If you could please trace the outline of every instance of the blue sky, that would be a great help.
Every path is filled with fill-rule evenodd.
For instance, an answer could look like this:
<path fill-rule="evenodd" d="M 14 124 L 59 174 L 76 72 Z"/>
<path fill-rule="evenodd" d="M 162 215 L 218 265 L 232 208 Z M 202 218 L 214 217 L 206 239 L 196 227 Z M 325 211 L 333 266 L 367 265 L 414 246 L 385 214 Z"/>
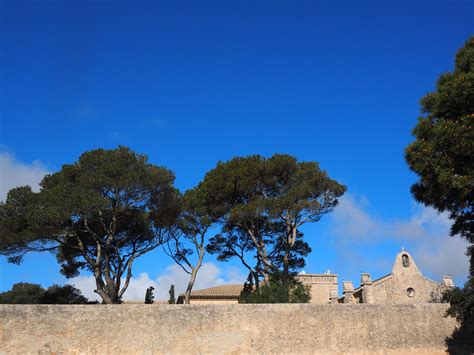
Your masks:
<path fill-rule="evenodd" d="M 416 179 L 403 160 L 403 150 L 412 139 L 411 131 L 419 114 L 419 98 L 433 89 L 439 74 L 452 69 L 455 53 L 474 32 L 474 5 L 472 1 L 325 2 L 321 1 L 80 1 L 4 1 L 0 2 L 0 81 L 1 200 L 9 188 L 26 183 L 35 186 L 44 173 L 59 170 L 62 164 L 74 162 L 82 152 L 100 147 L 113 148 L 120 144 L 149 155 L 150 162 L 173 169 L 179 189 L 192 188 L 215 163 L 238 155 L 288 153 L 302 160 L 316 160 L 332 177 L 348 186 L 348 193 L 334 213 L 303 230 L 314 251 L 307 259 L 306 272 L 332 271 L 358 284 L 361 271 L 369 271 L 376 277 L 389 273 L 394 256 L 402 246 L 410 250 L 425 274 L 438 281 L 443 273 L 452 273 L 458 285 L 464 281 L 468 270 L 462 241 L 448 237 L 449 220 L 415 203 L 408 189 Z M 0 292 L 23 280 L 46 285 L 65 282 L 52 255 L 30 255 L 21 266 L 7 264 L 5 258 L 0 258 Z M 166 291 L 172 274 L 181 277 L 161 250 L 147 255 L 136 263 L 137 296 L 144 284 L 153 282 Z M 218 263 L 211 256 L 201 286 L 242 279 L 238 263 Z"/>

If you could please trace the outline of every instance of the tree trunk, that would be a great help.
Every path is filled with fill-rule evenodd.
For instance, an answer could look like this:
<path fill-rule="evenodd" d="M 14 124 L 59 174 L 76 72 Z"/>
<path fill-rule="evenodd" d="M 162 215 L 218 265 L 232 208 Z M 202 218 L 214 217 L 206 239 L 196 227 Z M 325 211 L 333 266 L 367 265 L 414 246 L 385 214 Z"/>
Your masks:
<path fill-rule="evenodd" d="M 252 275 L 254 279 L 254 282 L 255 290 L 258 294 L 260 291 L 259 279 L 258 272 L 254 271 L 251 271 Z"/>
<path fill-rule="evenodd" d="M 190 304 L 190 298 L 193 286 L 195 282 L 196 274 L 195 269 L 194 269 L 191 274 L 189 283 L 185 292 L 185 295 L 184 304 Z"/>
<path fill-rule="evenodd" d="M 285 253 L 283 259 L 283 268 L 282 281 L 285 285 L 286 284 L 289 278 L 289 264 L 290 250 L 287 244 L 285 248 Z"/>
<path fill-rule="evenodd" d="M 197 262 L 194 268 L 192 269 L 190 279 L 187 288 L 185 292 L 185 296 L 184 303 L 186 304 L 190 304 L 190 298 L 192 290 L 193 287 L 196 279 L 197 274 L 202 264 L 202 262 L 204 255 L 204 248 L 202 245 L 199 252 L 199 257 Z"/>
<path fill-rule="evenodd" d="M 285 252 L 283 258 L 283 271 L 282 280 L 285 285 L 289 280 L 289 266 L 291 250 L 292 250 L 297 238 L 297 228 L 290 223 L 287 223 L 287 233 L 285 247 Z"/>
<path fill-rule="evenodd" d="M 259 254 L 259 256 L 263 264 L 263 267 L 262 274 L 264 278 L 264 281 L 267 286 L 270 284 L 270 275 L 272 270 L 272 266 L 268 259 L 268 257 L 265 245 L 261 239 L 259 239 L 257 247 L 257 250 Z"/>
<path fill-rule="evenodd" d="M 273 268 L 273 266 L 269 260 L 265 244 L 262 239 L 258 232 L 259 231 L 255 232 L 250 229 L 247 229 L 247 233 L 251 238 L 256 248 L 257 252 L 257 257 L 262 261 L 263 265 L 263 270 L 261 270 L 266 285 L 269 285 L 270 278 L 270 274 Z"/>
<path fill-rule="evenodd" d="M 467 250 L 467 254 L 469 257 L 470 262 L 469 269 L 470 278 L 474 278 L 474 243 L 470 243 L 472 244 L 468 246 Z"/>
<path fill-rule="evenodd" d="M 96 288 L 95 292 L 102 298 L 102 303 L 105 304 L 118 304 L 122 302 L 118 296 L 118 291 L 116 285 L 112 284 L 113 285 L 109 284 L 105 285 L 100 274 L 96 274 L 98 275 L 94 275 L 96 280 Z"/>

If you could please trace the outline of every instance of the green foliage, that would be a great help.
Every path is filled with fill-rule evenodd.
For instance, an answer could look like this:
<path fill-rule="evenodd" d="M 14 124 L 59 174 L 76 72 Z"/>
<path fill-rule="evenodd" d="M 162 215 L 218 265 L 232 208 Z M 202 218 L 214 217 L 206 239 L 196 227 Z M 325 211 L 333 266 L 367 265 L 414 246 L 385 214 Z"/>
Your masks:
<path fill-rule="evenodd" d="M 456 56 L 455 68 L 453 72 L 441 75 L 437 83 L 436 91 L 428 94 L 421 100 L 422 114 L 413 132 L 416 140 L 407 147 L 405 157 L 411 169 L 420 176 L 420 180 L 412 186 L 412 191 L 416 199 L 441 211 L 449 211 L 454 222 L 451 231 L 452 235 L 459 234 L 467 238 L 470 242 L 474 242 L 474 216 L 473 212 L 474 204 L 474 37 L 471 37 L 459 51 Z"/>
<path fill-rule="evenodd" d="M 82 295 L 81 291 L 73 286 L 68 284 L 63 286 L 53 285 L 47 288 L 41 298 L 39 303 L 46 304 L 84 304 L 95 303 L 97 302 L 92 302 Z"/>
<path fill-rule="evenodd" d="M 252 274 L 256 285 L 260 284 L 259 278 L 263 277 L 267 283 L 270 275 L 281 271 L 284 285 L 289 280 L 291 273 L 304 266 L 304 257 L 311 251 L 299 229 L 304 223 L 317 221 L 337 205 L 338 199 L 345 191 L 345 187 L 333 180 L 314 162 L 298 162 L 294 157 L 277 154 L 268 159 L 256 155 L 218 163 L 217 167 L 206 174 L 204 181 L 181 196 L 174 186 L 174 176 L 169 170 L 149 164 L 145 155 L 138 154 L 125 147 L 109 150 L 99 149 L 83 153 L 77 162 L 63 166 L 61 170 L 42 179 L 40 192 L 36 193 L 28 187 L 19 187 L 10 191 L 5 202 L 0 202 L 0 254 L 6 255 L 10 262 L 21 262 L 23 255 L 30 251 L 48 251 L 54 253 L 61 266 L 61 272 L 67 277 L 77 276 L 82 269 L 92 273 L 96 282 L 96 291 L 105 303 L 119 303 L 130 282 L 134 260 L 161 245 L 167 245 L 169 253 L 192 277 L 187 289 L 190 291 L 206 250 L 219 255 L 218 260 L 227 260 L 232 257 L 238 257 Z M 222 233 L 212 239 L 205 249 L 205 234 L 216 221 L 220 225 Z M 194 265 L 189 258 L 194 252 L 197 261 Z M 245 260 L 249 255 L 253 260 L 249 264 Z"/>
<path fill-rule="evenodd" d="M 467 239 L 470 244 L 466 252 L 470 257 L 470 277 L 464 288 L 455 288 L 446 292 L 442 299 L 451 303 L 448 314 L 456 317 L 462 325 L 448 342 L 450 348 L 468 332 L 472 342 L 472 333 L 474 302 L 474 138 L 474 37 L 470 37 L 457 54 L 454 71 L 441 75 L 437 82 L 435 91 L 427 94 L 421 101 L 422 115 L 413 131 L 416 140 L 407 147 L 405 157 L 410 167 L 421 179 L 411 187 L 412 192 L 417 200 L 440 211 L 448 211 L 453 222 L 450 235 L 460 235 Z"/>
<path fill-rule="evenodd" d="M 66 285 L 62 286 L 56 285 L 51 286 L 46 290 L 39 285 L 27 283 L 18 283 L 13 285 L 11 290 L 0 294 L 0 304 L 82 304 L 95 303 L 93 302 L 89 302 L 87 298 L 83 296 L 79 290 L 71 285 Z"/>
<path fill-rule="evenodd" d="M 450 308 L 448 309 L 447 314 L 454 317 L 461 323 L 463 323 L 469 319 L 474 319 L 474 281 L 471 277 L 466 283 L 462 289 L 457 287 L 447 290 L 443 295 L 443 301 L 448 302 L 451 304 Z"/>
<path fill-rule="evenodd" d="M 271 276 L 269 285 L 262 285 L 259 289 L 251 291 L 253 287 L 251 277 L 248 278 L 240 297 L 239 303 L 307 303 L 311 300 L 310 288 L 304 285 L 293 277 L 285 278 L 280 273 L 276 273 Z"/>
<path fill-rule="evenodd" d="M 106 303 L 119 303 L 131 277 L 132 265 L 135 259 L 159 246 L 166 241 L 180 211 L 179 194 L 173 185 L 174 175 L 167 169 L 148 164 L 146 156 L 138 154 L 125 147 L 110 150 L 99 149 L 82 154 L 76 163 L 63 166 L 59 172 L 47 176 L 42 180 L 40 193 L 33 193 L 29 187 L 16 188 L 9 192 L 5 203 L 0 203 L 0 253 L 8 256 L 11 262 L 20 262 L 23 255 L 29 251 L 49 251 L 55 254 L 65 276 L 74 277 L 83 269 L 91 271 L 96 279 L 97 292 Z"/>
<path fill-rule="evenodd" d="M 165 253 L 169 256 L 189 275 L 189 279 L 185 294 L 185 303 L 189 303 L 189 299 L 198 273 L 202 265 L 206 250 L 207 233 L 216 220 L 212 215 L 210 211 L 210 207 L 200 186 L 187 191 L 181 199 L 181 212 L 177 219 L 176 226 L 173 231 L 172 236 L 168 241 L 164 249 Z"/>
<path fill-rule="evenodd" d="M 154 302 L 154 297 L 153 290 L 154 292 L 154 287 L 150 286 L 151 287 L 147 288 L 145 296 L 145 304 L 153 304 Z"/>
<path fill-rule="evenodd" d="M 175 292 L 175 286 L 173 284 L 170 286 L 169 293 L 169 298 L 168 303 L 170 304 L 174 304 L 176 303 Z"/>
<path fill-rule="evenodd" d="M 248 299 L 255 290 L 254 276 L 250 272 L 244 284 L 244 285 L 239 298 L 239 303 L 247 303 L 243 301 Z M 246 302 L 249 303 L 251 302 Z"/>
<path fill-rule="evenodd" d="M 305 223 L 316 222 L 337 205 L 338 199 L 345 191 L 345 187 L 329 177 L 326 172 L 321 170 L 316 162 L 298 162 L 295 158 L 288 155 L 277 154 L 267 159 L 257 155 L 235 158 L 227 162 L 219 162 L 216 168 L 208 172 L 199 186 L 210 206 L 210 213 L 221 223 L 223 233 L 211 239 L 207 248 L 208 252 L 217 254 L 219 260 L 227 260 L 232 257 L 238 257 L 251 272 L 260 272 L 267 276 L 282 267 L 283 275 L 288 275 L 292 268 L 304 266 L 304 260 L 297 255 L 305 256 L 310 251 L 309 247 L 303 240 L 303 236 L 298 229 Z M 244 259 L 248 252 L 255 252 L 256 266 Z"/>
<path fill-rule="evenodd" d="M 471 277 L 466 283 L 463 288 L 454 288 L 447 291 L 443 294 L 443 301 L 450 303 L 450 308 L 446 311 L 447 315 L 455 317 L 459 321 L 459 326 L 455 330 L 450 338 L 446 339 L 449 353 L 456 354 L 471 354 L 474 347 L 474 278 Z"/>
<path fill-rule="evenodd" d="M 38 284 L 22 283 L 17 283 L 13 285 L 12 290 L 0 293 L 0 304 L 39 304 L 40 299 L 43 294 L 45 290 Z"/>

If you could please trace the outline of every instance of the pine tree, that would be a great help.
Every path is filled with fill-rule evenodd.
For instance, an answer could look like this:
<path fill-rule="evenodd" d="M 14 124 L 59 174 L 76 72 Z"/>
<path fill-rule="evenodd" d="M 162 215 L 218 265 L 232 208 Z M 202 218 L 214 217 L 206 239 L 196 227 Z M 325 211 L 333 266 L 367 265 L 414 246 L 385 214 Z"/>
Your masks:
<path fill-rule="evenodd" d="M 153 293 L 154 287 L 150 286 L 151 287 L 147 288 L 145 298 L 145 304 L 153 304 L 154 302 L 154 297 Z"/>
<path fill-rule="evenodd" d="M 172 284 L 169 290 L 169 298 L 168 303 L 170 304 L 174 304 L 176 303 L 175 294 L 175 286 Z"/>
<path fill-rule="evenodd" d="M 242 290 L 239 298 L 239 302 L 244 302 L 253 291 L 254 293 L 254 281 L 253 283 L 254 278 L 251 272 L 249 274 Z"/>

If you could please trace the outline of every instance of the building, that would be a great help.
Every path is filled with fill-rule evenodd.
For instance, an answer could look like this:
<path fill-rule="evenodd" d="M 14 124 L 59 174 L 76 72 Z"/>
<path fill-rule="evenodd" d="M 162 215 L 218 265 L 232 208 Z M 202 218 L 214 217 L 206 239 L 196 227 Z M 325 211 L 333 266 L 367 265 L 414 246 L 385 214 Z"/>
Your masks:
<path fill-rule="evenodd" d="M 240 294 L 243 288 L 243 284 L 227 284 L 200 290 L 192 291 L 190 298 L 190 304 L 237 304 L 239 299 Z M 180 304 L 184 303 L 184 294 L 180 294 L 177 300 L 177 303 Z"/>
<path fill-rule="evenodd" d="M 351 281 L 343 281 L 343 297 L 339 298 L 339 303 L 367 303 L 378 304 L 391 303 L 395 304 L 410 303 L 423 303 L 439 301 L 443 291 L 450 287 L 455 287 L 451 276 L 444 276 L 442 283 L 438 283 L 425 277 L 418 268 L 412 256 L 407 251 L 403 250 L 396 257 L 391 273 L 376 280 L 372 280 L 370 274 L 362 272 L 360 286 L 355 290 Z"/>
<path fill-rule="evenodd" d="M 438 283 L 423 276 L 411 255 L 403 249 L 396 257 L 391 273 L 373 281 L 370 274 L 365 272 L 361 273 L 361 283 L 359 287 L 354 289 L 352 281 L 344 281 L 342 286 L 343 290 L 343 297 L 338 296 L 338 275 L 328 272 L 324 274 L 311 274 L 301 273 L 297 275 L 297 279 L 311 288 L 311 303 L 322 304 L 350 303 L 348 304 L 367 303 L 381 304 L 386 303 L 425 303 L 439 300 L 443 291 L 450 287 L 455 287 L 451 276 L 444 276 L 442 283 Z M 237 303 L 244 285 L 233 284 L 218 286 L 191 292 L 190 303 L 195 304 L 226 304 Z M 178 296 L 177 303 L 184 303 L 184 294 Z"/>
<path fill-rule="evenodd" d="M 311 287 L 311 303 L 324 304 L 331 303 L 337 303 L 338 297 L 338 275 L 327 273 L 325 274 L 298 274 L 297 277 L 303 284 Z M 238 303 L 239 297 L 243 288 L 243 284 L 228 284 L 204 289 L 200 290 L 192 291 L 190 298 L 190 304 L 234 304 Z M 177 300 L 177 303 L 184 303 L 184 294 L 180 294 Z"/>
<path fill-rule="evenodd" d="M 337 303 L 338 299 L 338 275 L 328 272 L 324 274 L 310 274 L 302 273 L 297 275 L 297 279 L 305 286 L 310 286 L 311 296 L 310 303 L 320 304 Z"/>

